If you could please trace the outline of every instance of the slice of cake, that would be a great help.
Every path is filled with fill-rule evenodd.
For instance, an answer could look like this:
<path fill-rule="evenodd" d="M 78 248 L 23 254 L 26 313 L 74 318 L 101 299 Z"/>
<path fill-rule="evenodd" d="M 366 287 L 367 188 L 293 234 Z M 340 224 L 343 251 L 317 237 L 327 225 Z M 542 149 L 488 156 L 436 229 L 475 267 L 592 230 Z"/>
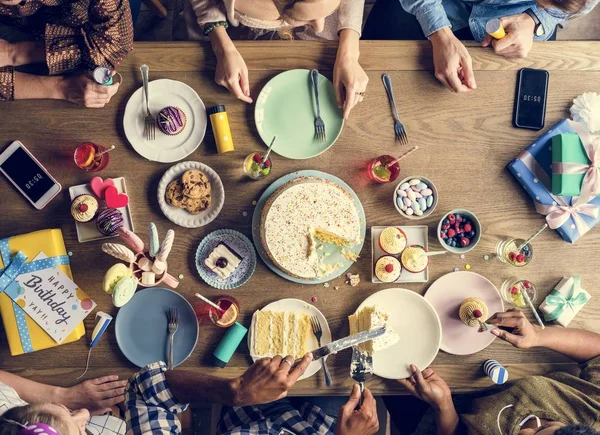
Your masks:
<path fill-rule="evenodd" d="M 244 258 L 241 256 L 225 243 L 221 241 L 204 261 L 205 265 L 218 275 L 221 279 L 226 279 L 235 271 Z"/>
<path fill-rule="evenodd" d="M 309 316 L 303 313 L 289 312 L 259 311 L 254 312 L 251 329 L 251 355 L 256 358 L 269 357 L 277 355 L 285 356 L 290 355 L 296 359 L 301 358 L 310 350 L 308 342 L 312 333 L 311 325 Z"/>
<path fill-rule="evenodd" d="M 400 340 L 400 336 L 393 330 L 389 324 L 389 314 L 378 306 L 363 307 L 364 308 L 349 316 L 349 326 L 351 335 L 364 331 L 384 326 L 388 329 L 385 334 L 372 340 L 362 343 L 355 347 L 359 350 L 371 354 L 376 351 L 385 349 L 395 344 Z"/>

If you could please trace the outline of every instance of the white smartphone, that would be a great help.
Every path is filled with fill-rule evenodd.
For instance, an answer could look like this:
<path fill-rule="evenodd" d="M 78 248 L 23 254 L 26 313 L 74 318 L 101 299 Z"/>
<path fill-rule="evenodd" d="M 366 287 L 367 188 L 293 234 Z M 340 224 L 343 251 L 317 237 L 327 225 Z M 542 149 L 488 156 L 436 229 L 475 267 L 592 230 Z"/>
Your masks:
<path fill-rule="evenodd" d="M 15 140 L 0 156 L 0 170 L 19 191 L 36 209 L 41 210 L 61 191 L 62 187 L 48 172 L 41 164 L 25 147 L 21 142 Z"/>

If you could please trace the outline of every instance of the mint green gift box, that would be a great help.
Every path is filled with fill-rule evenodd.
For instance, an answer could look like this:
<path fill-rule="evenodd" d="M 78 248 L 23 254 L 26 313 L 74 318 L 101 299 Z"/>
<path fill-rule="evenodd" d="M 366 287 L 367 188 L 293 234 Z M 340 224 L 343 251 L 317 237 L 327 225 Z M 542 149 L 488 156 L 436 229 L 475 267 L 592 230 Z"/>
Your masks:
<path fill-rule="evenodd" d="M 591 163 L 584 148 L 583 144 L 579 136 L 574 133 L 564 133 L 552 137 L 552 163 L 576 163 L 588 165 Z M 581 192 L 582 182 L 586 173 L 576 174 L 558 174 L 553 169 L 552 178 L 552 193 L 556 195 L 565 196 L 578 196 Z"/>

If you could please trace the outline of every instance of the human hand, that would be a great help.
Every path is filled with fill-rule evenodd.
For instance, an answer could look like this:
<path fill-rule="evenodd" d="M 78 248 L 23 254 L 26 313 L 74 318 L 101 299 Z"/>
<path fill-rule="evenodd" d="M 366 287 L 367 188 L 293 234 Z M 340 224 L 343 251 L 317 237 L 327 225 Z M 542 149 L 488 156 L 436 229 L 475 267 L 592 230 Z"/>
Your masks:
<path fill-rule="evenodd" d="M 398 382 L 406 388 L 411 394 L 427 403 L 435 409 L 440 409 L 452 403 L 451 391 L 445 381 L 434 372 L 431 368 L 427 368 L 421 372 L 415 365 L 411 364 L 410 368 L 412 375 L 405 379 L 398 380 Z"/>
<path fill-rule="evenodd" d="M 232 388 L 234 392 L 234 403 L 238 406 L 245 406 L 269 403 L 287 396 L 287 392 L 294 386 L 298 379 L 305 371 L 312 360 L 312 353 L 308 353 L 302 359 L 299 364 L 293 367 L 294 359 L 291 355 L 283 358 L 279 355 L 272 358 L 263 358 L 257 361 L 241 376 L 232 381 Z"/>
<path fill-rule="evenodd" d="M 506 34 L 504 38 L 497 40 L 488 35 L 484 39 L 481 44 L 484 48 L 491 44 L 496 54 L 509 58 L 526 58 L 533 45 L 533 41 L 535 24 L 532 18 L 527 14 L 523 14 L 505 17 L 501 18 L 500 20 L 505 30 Z"/>
<path fill-rule="evenodd" d="M 340 34 L 340 41 L 333 74 L 333 82 L 336 93 L 338 107 L 344 109 L 343 118 L 347 120 L 351 111 L 355 105 L 363 100 L 369 79 L 359 62 L 359 35 L 356 31 L 349 29 L 343 29 Z"/>
<path fill-rule="evenodd" d="M 516 347 L 520 349 L 526 349 L 537 346 L 539 342 L 539 338 L 540 328 L 531 324 L 531 323 L 520 309 L 513 308 L 505 312 L 495 314 L 485 322 L 501 329 L 493 329 L 489 332 Z"/>
<path fill-rule="evenodd" d="M 0 67 L 14 66 L 14 45 L 3 39 L 0 39 Z"/>
<path fill-rule="evenodd" d="M 340 408 L 337 419 L 335 435 L 350 435 L 354 434 L 371 435 L 377 433 L 379 429 L 379 425 L 376 406 L 376 402 L 372 394 L 368 388 L 364 388 L 363 395 L 363 402 L 360 409 L 356 409 L 360 400 L 360 389 L 357 383 L 355 384 L 348 401 L 345 405 Z"/>
<path fill-rule="evenodd" d="M 227 88 L 235 97 L 247 103 L 252 103 L 252 99 L 250 95 L 248 71 L 245 61 L 233 44 L 231 48 L 221 51 L 217 56 L 217 65 L 215 75 L 215 79 L 216 83 Z"/>
<path fill-rule="evenodd" d="M 472 60 L 466 48 L 451 31 L 449 27 L 445 27 L 434 33 L 430 37 L 433 48 L 433 55 L 436 78 L 453 91 L 458 92 L 469 92 L 477 87 L 472 66 Z"/>
<path fill-rule="evenodd" d="M 69 388 L 63 389 L 58 398 L 58 402 L 71 410 L 86 409 L 93 415 L 101 415 L 110 411 L 112 406 L 123 402 L 125 389 L 127 381 L 119 381 L 116 375 L 102 377 L 88 380 Z"/>
<path fill-rule="evenodd" d="M 105 106 L 119 89 L 120 82 L 109 86 L 100 85 L 93 80 L 85 73 L 77 73 L 77 74 L 63 77 L 59 84 L 59 93 L 62 99 L 91 108 L 101 108 Z"/>

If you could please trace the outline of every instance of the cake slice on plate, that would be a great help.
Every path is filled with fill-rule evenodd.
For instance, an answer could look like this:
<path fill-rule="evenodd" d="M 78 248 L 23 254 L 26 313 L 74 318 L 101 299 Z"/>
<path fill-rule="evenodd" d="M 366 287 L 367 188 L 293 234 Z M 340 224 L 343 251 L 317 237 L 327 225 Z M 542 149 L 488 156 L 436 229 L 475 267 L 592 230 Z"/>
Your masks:
<path fill-rule="evenodd" d="M 389 314 L 380 307 L 375 305 L 364 308 L 349 316 L 350 336 L 360 332 L 382 327 L 386 326 L 386 333 L 381 336 L 369 341 L 357 345 L 356 348 L 361 351 L 372 355 L 376 351 L 382 350 L 392 346 L 400 340 L 400 336 L 395 332 L 389 324 Z"/>
<path fill-rule="evenodd" d="M 301 358 L 310 350 L 308 344 L 312 332 L 310 318 L 307 314 L 295 312 L 287 312 L 265 311 L 258 310 L 254 313 L 251 328 L 251 346 L 250 353 L 253 358 L 271 357 L 277 355 L 285 356 L 290 355 L 296 359 Z"/>
<path fill-rule="evenodd" d="M 222 242 L 220 242 L 205 260 L 204 262 L 206 266 L 214 272 L 222 279 L 227 279 L 237 268 L 243 260 L 243 257 L 226 244 Z"/>

